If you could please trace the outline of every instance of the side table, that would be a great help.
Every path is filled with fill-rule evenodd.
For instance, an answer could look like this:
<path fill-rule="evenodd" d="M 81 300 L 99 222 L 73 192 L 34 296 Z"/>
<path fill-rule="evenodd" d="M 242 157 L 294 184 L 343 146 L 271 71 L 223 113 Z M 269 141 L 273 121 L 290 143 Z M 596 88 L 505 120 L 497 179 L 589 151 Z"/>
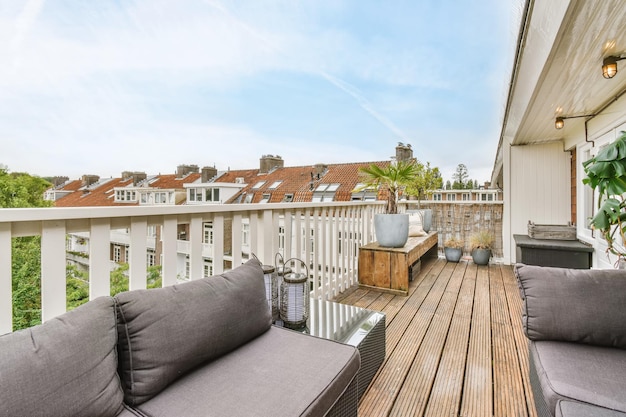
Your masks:
<path fill-rule="evenodd" d="M 361 367 L 357 375 L 358 383 L 358 398 L 360 399 L 385 358 L 386 333 L 385 328 L 385 313 L 378 312 L 335 302 L 311 299 L 310 304 L 310 312 L 306 327 L 299 330 L 311 335 L 346 344 L 356 347 L 359 351 L 361 358 Z M 280 319 L 275 325 L 282 326 Z"/>

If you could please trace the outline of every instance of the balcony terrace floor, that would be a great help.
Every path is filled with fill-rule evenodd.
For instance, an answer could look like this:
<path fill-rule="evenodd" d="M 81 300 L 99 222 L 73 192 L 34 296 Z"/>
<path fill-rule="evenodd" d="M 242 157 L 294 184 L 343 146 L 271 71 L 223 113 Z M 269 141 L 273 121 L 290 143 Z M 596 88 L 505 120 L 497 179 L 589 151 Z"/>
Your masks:
<path fill-rule="evenodd" d="M 464 416 L 481 417 L 536 416 L 529 380 L 527 342 L 523 333 L 521 319 L 522 303 L 512 267 L 501 265 L 477 266 L 471 262 L 448 263 L 442 258 L 424 261 L 419 275 L 411 282 L 408 297 L 352 287 L 334 301 L 380 311 L 386 313 L 386 358 L 359 404 L 359 416 Z"/>

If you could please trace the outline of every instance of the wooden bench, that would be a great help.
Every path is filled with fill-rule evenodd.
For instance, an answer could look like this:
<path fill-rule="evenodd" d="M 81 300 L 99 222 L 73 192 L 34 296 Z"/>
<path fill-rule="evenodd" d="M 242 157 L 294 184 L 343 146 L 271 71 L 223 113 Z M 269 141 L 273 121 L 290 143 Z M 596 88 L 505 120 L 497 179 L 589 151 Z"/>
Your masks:
<path fill-rule="evenodd" d="M 359 247 L 358 268 L 358 278 L 360 287 L 371 288 L 402 295 L 408 295 L 409 281 L 419 272 L 420 260 L 423 256 L 438 256 L 438 233 L 433 231 L 422 237 L 409 237 L 404 247 L 398 248 L 382 247 L 376 242 Z"/>

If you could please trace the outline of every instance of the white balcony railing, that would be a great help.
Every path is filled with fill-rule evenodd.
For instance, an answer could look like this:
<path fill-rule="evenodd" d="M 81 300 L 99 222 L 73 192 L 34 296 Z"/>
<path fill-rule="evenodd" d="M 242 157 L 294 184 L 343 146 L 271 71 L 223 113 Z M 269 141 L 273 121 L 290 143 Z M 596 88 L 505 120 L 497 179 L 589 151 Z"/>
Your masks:
<path fill-rule="evenodd" d="M 146 254 L 154 239 L 148 233 L 148 226 L 159 226 L 161 231 L 161 251 L 163 286 L 177 283 L 177 260 L 181 243 L 177 239 L 179 225 L 188 224 L 189 235 L 185 244 L 189 260 L 189 272 L 192 279 L 203 277 L 203 224 L 211 221 L 213 226 L 213 273 L 218 274 L 245 261 L 244 246 L 264 263 L 273 265 L 276 253 L 280 252 L 285 259 L 293 257 L 304 260 L 309 267 L 313 282 L 312 296 L 319 299 L 330 299 L 357 283 L 358 247 L 375 239 L 372 222 L 373 215 L 383 210 L 383 202 L 351 202 L 347 203 L 308 203 L 121 207 L 0 209 L 0 325 L 0 334 L 12 331 L 12 299 L 11 238 L 23 236 L 41 236 L 41 291 L 42 321 L 66 312 L 66 235 L 73 233 L 89 233 L 89 257 L 90 299 L 110 293 L 111 230 L 129 229 L 129 289 L 146 288 Z M 242 224 L 250 225 L 247 245 L 242 244 Z"/>

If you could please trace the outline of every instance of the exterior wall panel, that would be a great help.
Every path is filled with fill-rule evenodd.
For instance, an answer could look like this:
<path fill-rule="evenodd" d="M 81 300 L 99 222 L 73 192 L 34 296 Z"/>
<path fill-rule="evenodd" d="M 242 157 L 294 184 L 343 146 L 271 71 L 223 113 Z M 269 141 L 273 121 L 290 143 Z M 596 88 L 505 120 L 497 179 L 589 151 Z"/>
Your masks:
<path fill-rule="evenodd" d="M 546 144 L 511 147 L 510 195 L 511 231 L 510 260 L 515 263 L 515 245 L 513 239 L 513 234 L 527 234 L 527 225 L 529 221 L 539 224 L 567 224 L 571 219 L 571 192 L 570 153 L 563 150 L 562 142 L 554 142 Z"/>

